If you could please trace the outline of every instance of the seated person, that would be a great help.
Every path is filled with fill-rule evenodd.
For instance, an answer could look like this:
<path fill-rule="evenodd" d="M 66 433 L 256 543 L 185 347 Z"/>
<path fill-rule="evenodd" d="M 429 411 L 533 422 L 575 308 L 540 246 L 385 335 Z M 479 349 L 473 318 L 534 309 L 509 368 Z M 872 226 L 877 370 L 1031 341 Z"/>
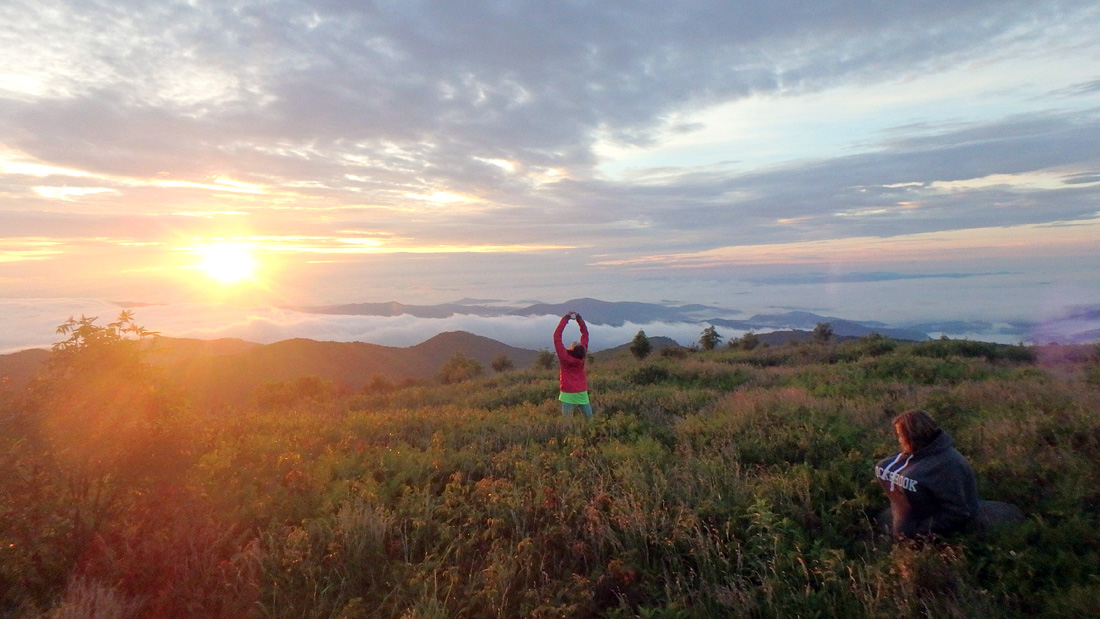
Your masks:
<path fill-rule="evenodd" d="M 911 537 L 921 534 L 949 534 L 973 528 L 982 528 L 981 505 L 977 490 L 976 477 L 967 460 L 954 448 L 951 436 L 938 425 L 926 411 L 916 409 L 903 412 L 893 422 L 901 449 L 901 453 L 879 461 L 875 467 L 875 474 L 890 500 L 889 517 L 891 532 L 897 537 Z"/>

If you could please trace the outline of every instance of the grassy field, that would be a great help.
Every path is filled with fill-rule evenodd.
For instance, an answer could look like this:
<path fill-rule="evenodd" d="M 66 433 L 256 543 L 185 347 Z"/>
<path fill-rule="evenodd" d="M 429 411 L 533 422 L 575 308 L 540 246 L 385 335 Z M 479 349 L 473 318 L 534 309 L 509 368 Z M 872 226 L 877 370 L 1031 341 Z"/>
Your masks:
<path fill-rule="evenodd" d="M 273 386 L 264 405 L 202 412 L 137 359 L 80 366 L 73 361 L 26 394 L 7 394 L 1 411 L 0 617 L 44 617 L 344 617 L 1069 617 L 1100 616 L 1100 364 L 1095 347 L 1038 349 L 949 340 L 903 344 L 873 336 L 858 341 L 594 360 L 589 371 L 596 418 L 562 419 L 556 399 L 556 369 L 511 371 L 447 384 L 392 385 L 378 380 L 351 395 L 318 382 Z M 890 421 L 899 411 L 924 407 L 950 432 L 977 472 L 981 497 L 1015 503 L 1025 510 L 1027 522 L 985 535 L 895 544 L 874 536 L 872 517 L 887 504 L 870 471 L 875 460 L 897 451 Z"/>

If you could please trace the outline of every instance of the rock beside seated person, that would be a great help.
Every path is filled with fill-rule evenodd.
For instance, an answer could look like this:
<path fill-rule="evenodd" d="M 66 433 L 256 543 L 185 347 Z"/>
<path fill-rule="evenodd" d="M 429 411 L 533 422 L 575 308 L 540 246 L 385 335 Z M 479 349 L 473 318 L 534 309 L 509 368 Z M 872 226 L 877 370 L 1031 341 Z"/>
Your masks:
<path fill-rule="evenodd" d="M 983 531 L 996 522 L 1023 520 L 1023 516 L 1019 509 L 1009 504 L 979 499 L 975 474 L 968 461 L 954 446 L 952 437 L 925 411 L 914 408 L 899 415 L 893 423 L 902 452 L 877 462 L 874 473 L 890 501 L 890 507 L 879 516 L 880 525 L 897 537 L 912 537 L 931 534 L 944 535 L 962 532 Z"/>

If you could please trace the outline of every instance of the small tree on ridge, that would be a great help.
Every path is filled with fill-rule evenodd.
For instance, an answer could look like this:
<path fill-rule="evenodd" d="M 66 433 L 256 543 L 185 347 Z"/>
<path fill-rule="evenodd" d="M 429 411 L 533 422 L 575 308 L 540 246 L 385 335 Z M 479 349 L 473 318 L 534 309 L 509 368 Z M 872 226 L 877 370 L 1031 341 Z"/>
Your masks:
<path fill-rule="evenodd" d="M 717 331 L 715 325 L 708 325 L 702 332 L 699 341 L 700 346 L 704 350 L 713 350 L 721 340 L 721 336 Z"/>
<path fill-rule="evenodd" d="M 638 359 L 641 360 L 648 356 L 652 350 L 652 345 L 649 339 L 644 332 L 645 331 L 640 329 L 632 341 L 630 346 L 630 350 L 633 356 Z"/>

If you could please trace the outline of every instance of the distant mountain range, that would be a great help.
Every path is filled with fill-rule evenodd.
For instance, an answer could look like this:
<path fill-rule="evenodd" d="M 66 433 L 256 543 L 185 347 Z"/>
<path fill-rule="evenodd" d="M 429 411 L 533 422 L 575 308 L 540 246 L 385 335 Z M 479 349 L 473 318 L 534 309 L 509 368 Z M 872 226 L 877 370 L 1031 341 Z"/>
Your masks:
<path fill-rule="evenodd" d="M 563 315 L 570 311 L 576 311 L 592 324 L 602 324 L 612 326 L 621 326 L 627 323 L 642 324 L 657 322 L 706 322 L 708 317 L 732 312 L 718 307 L 699 305 L 666 306 L 658 304 L 631 302 L 609 302 L 588 298 L 583 298 L 556 304 L 539 303 L 521 307 L 483 304 L 473 300 L 466 302 L 432 305 L 407 305 L 396 302 L 380 303 L 363 303 L 321 306 L 296 306 L 284 308 L 306 313 L 345 315 L 395 316 L 408 315 L 423 318 L 445 318 L 456 315 L 472 315 L 488 317 L 501 316 L 518 316 Z"/>
<path fill-rule="evenodd" d="M 264 345 L 237 339 L 200 340 L 160 337 L 151 351 L 151 361 L 163 367 L 181 387 L 202 397 L 205 404 L 244 404 L 263 384 L 317 376 L 356 391 L 376 376 L 395 381 L 432 378 L 456 351 L 480 362 L 490 373 L 493 360 L 505 354 L 517 369 L 531 366 L 539 351 L 510 346 L 496 340 L 462 331 L 440 333 L 407 349 L 359 342 L 334 342 L 295 338 Z M 492 301 L 420 306 L 386 303 L 293 308 L 301 312 L 390 316 L 409 314 L 425 318 L 443 318 L 457 314 L 473 314 L 488 317 L 558 315 L 577 310 L 590 324 L 620 326 L 626 324 L 649 325 L 662 322 L 712 324 L 716 327 L 756 332 L 762 341 L 775 345 L 808 339 L 815 325 L 828 322 L 836 339 L 856 338 L 875 333 L 898 340 L 927 340 L 930 333 L 986 333 L 995 328 L 991 323 L 971 322 L 931 323 L 898 327 L 876 322 L 861 322 L 797 311 L 775 314 L 758 314 L 743 320 L 727 317 L 738 312 L 706 305 L 670 306 L 644 303 L 608 302 L 585 298 L 558 304 L 537 303 L 521 307 L 495 306 Z M 1025 334 L 1042 334 L 1038 341 L 1071 344 L 1100 340 L 1100 308 L 1087 307 L 1076 310 L 1065 319 L 1036 325 L 1018 323 L 998 326 L 1004 334 L 1019 331 L 1021 340 L 1028 339 Z M 0 392 L 23 389 L 52 353 L 39 348 L 0 356 Z M 650 338 L 656 349 L 678 345 L 674 340 L 654 334 Z M 597 353 L 597 357 L 629 352 L 629 341 Z"/>
<path fill-rule="evenodd" d="M 758 314 L 746 320 L 732 320 L 714 319 L 710 322 L 716 326 L 752 331 L 803 330 L 811 330 L 821 323 L 829 323 L 834 335 L 841 337 L 861 337 L 875 333 L 894 339 L 918 341 L 928 339 L 928 333 L 910 328 L 894 328 L 878 322 L 856 322 L 834 317 L 826 317 L 807 312 L 794 311 L 776 315 Z"/>
<path fill-rule="evenodd" d="M 578 311 L 589 323 L 619 327 L 627 323 L 642 325 L 657 322 L 706 324 L 760 333 L 788 329 L 811 329 L 819 323 L 828 322 L 839 337 L 860 337 L 874 333 L 901 340 L 920 340 L 946 333 L 949 337 L 979 339 L 984 334 L 1003 342 L 1010 340 L 1043 343 L 1086 343 L 1100 340 L 1100 306 L 1083 306 L 1070 309 L 1066 315 L 1039 322 L 1017 322 L 995 323 L 979 320 L 932 321 L 890 325 L 874 321 L 855 321 L 801 311 L 772 314 L 757 314 L 747 318 L 737 318 L 743 311 L 699 304 L 672 305 L 632 302 L 610 302 L 589 298 L 581 298 L 555 304 L 540 303 L 518 306 L 506 305 L 492 300 L 464 299 L 454 303 L 434 305 L 407 305 L 399 303 L 368 303 L 324 306 L 299 306 L 287 308 L 306 313 L 387 316 L 410 315 L 425 318 L 445 318 L 456 315 L 475 315 L 484 317 L 515 316 L 562 315 L 569 311 Z"/>
<path fill-rule="evenodd" d="M 520 316 L 563 315 L 570 311 L 577 311 L 590 324 L 619 327 L 628 323 L 642 325 L 656 322 L 709 324 L 748 331 L 768 331 L 794 329 L 813 329 L 818 323 L 829 322 L 837 336 L 860 337 L 874 332 L 894 339 L 913 340 L 928 339 L 928 334 L 917 329 L 891 327 L 879 322 L 857 322 L 800 311 L 794 311 L 782 314 L 759 314 L 743 320 L 733 320 L 728 317 L 741 312 L 713 306 L 693 304 L 676 306 L 635 302 L 608 302 L 586 297 L 555 304 L 541 303 L 520 307 L 457 303 L 426 306 L 408 305 L 397 303 L 370 303 L 312 307 L 300 306 L 288 309 L 309 313 L 355 315 L 395 316 L 406 314 L 424 318 L 442 318 L 464 314 L 488 317 L 497 316 Z"/>

